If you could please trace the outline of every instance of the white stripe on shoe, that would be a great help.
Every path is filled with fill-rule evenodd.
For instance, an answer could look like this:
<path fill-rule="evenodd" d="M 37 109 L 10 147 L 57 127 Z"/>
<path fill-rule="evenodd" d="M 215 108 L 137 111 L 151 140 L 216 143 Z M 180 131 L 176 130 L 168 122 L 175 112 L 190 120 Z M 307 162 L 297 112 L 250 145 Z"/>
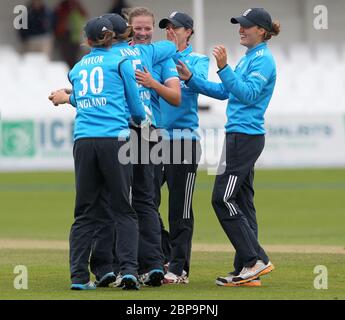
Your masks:
<path fill-rule="evenodd" d="M 237 212 L 233 204 L 229 203 L 228 200 L 232 195 L 236 185 L 237 179 L 239 177 L 231 175 L 230 174 L 226 189 L 224 194 L 223 201 L 227 208 L 228 208 L 230 215 L 231 216 L 237 215 Z"/>

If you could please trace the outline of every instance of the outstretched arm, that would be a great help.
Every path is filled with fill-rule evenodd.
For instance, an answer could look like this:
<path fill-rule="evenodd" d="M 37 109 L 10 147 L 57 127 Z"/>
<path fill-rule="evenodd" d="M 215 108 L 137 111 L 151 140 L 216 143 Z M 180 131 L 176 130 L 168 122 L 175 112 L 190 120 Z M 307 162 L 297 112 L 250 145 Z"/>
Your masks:
<path fill-rule="evenodd" d="M 176 34 L 173 30 L 168 30 L 167 33 L 167 40 L 166 40 L 155 42 L 149 45 L 149 47 L 146 45 L 143 45 L 142 49 L 146 46 L 146 50 L 151 47 L 152 51 L 150 55 L 152 59 L 152 64 L 154 65 L 159 63 L 165 60 L 173 57 L 173 56 L 177 51 L 177 44 L 178 42 Z"/>
<path fill-rule="evenodd" d="M 184 80 L 188 87 L 201 94 L 220 100 L 225 100 L 229 98 L 229 93 L 225 89 L 222 83 L 217 83 L 209 81 L 203 78 L 193 74 L 183 62 L 179 59 L 179 65 L 177 65 L 178 72 L 181 79 Z"/>

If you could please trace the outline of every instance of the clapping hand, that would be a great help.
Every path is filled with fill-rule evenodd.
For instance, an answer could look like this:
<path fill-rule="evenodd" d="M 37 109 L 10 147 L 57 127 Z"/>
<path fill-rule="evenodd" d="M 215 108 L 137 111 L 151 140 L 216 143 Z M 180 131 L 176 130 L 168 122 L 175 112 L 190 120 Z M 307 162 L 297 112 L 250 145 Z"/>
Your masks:
<path fill-rule="evenodd" d="M 227 53 L 225 47 L 221 45 L 217 46 L 216 46 L 213 51 L 213 55 L 216 59 L 218 68 L 221 69 L 223 69 L 227 64 Z"/>

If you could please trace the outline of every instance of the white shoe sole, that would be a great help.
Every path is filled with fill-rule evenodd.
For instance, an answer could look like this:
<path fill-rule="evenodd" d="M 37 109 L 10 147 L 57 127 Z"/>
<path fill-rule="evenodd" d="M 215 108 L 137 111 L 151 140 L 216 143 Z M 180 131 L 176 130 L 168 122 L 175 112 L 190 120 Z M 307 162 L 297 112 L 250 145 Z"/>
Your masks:
<path fill-rule="evenodd" d="M 236 284 L 241 284 L 252 281 L 253 280 L 261 276 L 263 276 L 271 272 L 275 269 L 274 265 L 270 262 L 261 270 L 258 270 L 258 272 L 256 274 L 252 275 L 245 279 L 237 281 L 232 281 Z M 236 279 L 235 277 L 234 280 Z"/>

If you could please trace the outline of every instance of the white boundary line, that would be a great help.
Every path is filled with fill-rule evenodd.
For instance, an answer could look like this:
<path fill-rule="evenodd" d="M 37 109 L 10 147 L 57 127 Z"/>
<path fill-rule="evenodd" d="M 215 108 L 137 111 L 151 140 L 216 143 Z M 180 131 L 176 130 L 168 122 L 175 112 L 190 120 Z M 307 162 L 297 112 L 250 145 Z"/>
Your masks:
<path fill-rule="evenodd" d="M 33 250 L 37 249 L 44 250 L 69 250 L 69 245 L 68 241 L 54 240 L 39 240 L 17 239 L 0 239 L 0 249 L 22 249 Z M 309 253 L 328 254 L 326 253 L 335 254 L 345 254 L 345 246 L 317 245 L 263 245 L 263 247 L 267 252 L 278 253 Z M 195 252 L 235 252 L 232 246 L 225 244 L 212 244 L 194 243 L 192 250 Z"/>

